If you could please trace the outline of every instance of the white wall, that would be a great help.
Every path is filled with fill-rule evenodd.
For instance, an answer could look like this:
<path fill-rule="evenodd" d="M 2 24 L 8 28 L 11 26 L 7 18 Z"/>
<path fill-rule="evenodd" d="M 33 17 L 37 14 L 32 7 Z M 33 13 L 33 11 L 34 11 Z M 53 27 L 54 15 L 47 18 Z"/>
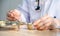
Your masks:
<path fill-rule="evenodd" d="M 6 18 L 6 13 L 10 10 L 15 9 L 18 5 L 19 4 L 23 3 L 22 2 L 22 0 L 0 0 L 0 20 L 5 20 Z"/>

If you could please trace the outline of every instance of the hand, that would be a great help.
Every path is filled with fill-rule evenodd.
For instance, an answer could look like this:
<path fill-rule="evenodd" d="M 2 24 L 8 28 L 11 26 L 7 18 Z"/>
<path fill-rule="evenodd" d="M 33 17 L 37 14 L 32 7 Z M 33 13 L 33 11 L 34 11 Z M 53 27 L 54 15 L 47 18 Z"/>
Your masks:
<path fill-rule="evenodd" d="M 52 25 L 54 23 L 53 20 L 55 20 L 51 17 L 47 15 L 45 15 L 45 16 L 38 20 L 33 23 L 36 29 L 41 30 L 47 30 L 51 24 Z"/>
<path fill-rule="evenodd" d="M 15 9 L 10 11 L 7 13 L 7 18 L 10 22 L 11 21 L 19 20 L 21 15 L 19 11 Z"/>

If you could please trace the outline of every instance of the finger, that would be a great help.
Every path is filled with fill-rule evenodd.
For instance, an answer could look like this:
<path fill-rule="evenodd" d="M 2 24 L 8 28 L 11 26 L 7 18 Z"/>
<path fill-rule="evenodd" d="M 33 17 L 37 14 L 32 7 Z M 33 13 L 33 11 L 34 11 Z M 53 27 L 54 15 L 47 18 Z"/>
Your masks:
<path fill-rule="evenodd" d="M 38 29 L 40 29 L 42 27 L 44 26 L 43 23 L 41 23 L 35 27 Z M 43 28 L 41 29 L 42 31 Z"/>
<path fill-rule="evenodd" d="M 16 20 L 22 19 L 19 17 L 15 17 Z"/>
<path fill-rule="evenodd" d="M 9 12 L 8 10 L 8 13 L 12 13 L 13 11 L 14 10 L 10 10 Z"/>
<path fill-rule="evenodd" d="M 7 17 L 8 20 L 12 21 L 16 20 L 15 17 Z"/>
<path fill-rule="evenodd" d="M 49 18 L 44 21 L 42 22 L 45 24 L 49 22 L 53 22 L 53 19 Z"/>
<path fill-rule="evenodd" d="M 13 13 L 8 12 L 7 15 L 9 17 L 13 17 L 14 16 Z"/>
<path fill-rule="evenodd" d="M 55 29 L 53 25 L 50 25 L 48 29 L 51 30 Z"/>
<path fill-rule="evenodd" d="M 7 17 L 10 17 L 11 16 L 10 13 L 7 13 Z"/>
<path fill-rule="evenodd" d="M 49 22 L 45 24 L 37 28 L 42 29 L 43 29 L 47 30 L 48 28 L 51 24 L 51 22 Z"/>
<path fill-rule="evenodd" d="M 50 28 L 48 26 L 44 28 L 44 30 L 48 30 Z"/>
<path fill-rule="evenodd" d="M 42 21 L 41 23 L 34 25 L 34 27 L 39 28 L 40 26 L 44 26 L 43 25 Z"/>
<path fill-rule="evenodd" d="M 39 25 L 38 27 L 43 25 L 43 24 L 41 25 L 42 22 L 45 21 L 46 19 L 48 19 L 49 16 L 44 16 L 44 17 L 36 21 L 33 23 L 34 25 Z M 40 25 L 39 24 L 40 24 Z"/>
<path fill-rule="evenodd" d="M 36 29 L 42 31 L 45 30 L 45 26 L 43 26 Z"/>
<path fill-rule="evenodd" d="M 52 22 L 50 18 L 48 19 L 44 22 L 42 22 L 42 26 L 40 22 L 40 26 L 39 24 L 37 28 L 41 27 L 40 28 L 40 29 L 48 29 L 48 26 L 52 23 L 50 22 Z M 46 27 L 47 27 L 47 28 L 46 28 Z"/>
<path fill-rule="evenodd" d="M 45 16 L 41 18 L 42 19 L 36 20 L 33 24 L 35 25 L 40 23 L 47 19 L 49 16 Z"/>
<path fill-rule="evenodd" d="M 41 27 L 43 23 L 39 23 L 41 24 L 34 25 L 35 30 L 36 29 L 40 29 L 38 28 Z"/>
<path fill-rule="evenodd" d="M 48 30 L 49 27 L 47 26 L 42 26 L 38 28 L 41 30 Z"/>
<path fill-rule="evenodd" d="M 41 26 L 40 29 L 44 29 L 45 27 L 46 26 Z"/>
<path fill-rule="evenodd" d="M 41 22 L 41 20 L 37 20 L 32 24 L 37 25 Z"/>
<path fill-rule="evenodd" d="M 13 14 L 20 15 L 20 11 L 17 10 L 15 8 Z"/>
<path fill-rule="evenodd" d="M 49 22 L 44 25 L 40 27 L 40 29 L 44 29 L 47 30 L 48 28 L 48 27 L 53 23 Z"/>
<path fill-rule="evenodd" d="M 50 27 L 48 26 L 52 25 L 52 22 L 49 22 L 45 24 L 46 27 Z"/>
<path fill-rule="evenodd" d="M 6 18 L 11 21 L 12 21 L 12 18 L 8 17 Z"/>
<path fill-rule="evenodd" d="M 39 27 L 45 26 L 47 23 L 51 22 L 49 18 L 48 20 L 47 20 L 44 22 L 39 23 L 38 26 Z"/>
<path fill-rule="evenodd" d="M 14 10 L 10 10 L 8 13 L 14 14 L 18 13 Z"/>
<path fill-rule="evenodd" d="M 49 18 L 49 16 L 45 16 L 40 19 L 43 21 Z"/>
<path fill-rule="evenodd" d="M 34 25 L 34 27 L 38 28 L 44 26 L 45 23 L 41 22 L 39 23 Z"/>

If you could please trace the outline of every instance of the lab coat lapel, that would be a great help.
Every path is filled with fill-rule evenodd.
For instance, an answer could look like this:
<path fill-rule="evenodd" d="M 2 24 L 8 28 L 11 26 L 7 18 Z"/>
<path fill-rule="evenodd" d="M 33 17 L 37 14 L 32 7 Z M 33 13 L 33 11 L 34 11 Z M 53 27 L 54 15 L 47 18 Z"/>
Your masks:
<path fill-rule="evenodd" d="M 53 0 L 46 0 L 45 3 L 44 12 L 48 14 L 48 11 L 50 7 L 52 2 L 51 1 Z"/>

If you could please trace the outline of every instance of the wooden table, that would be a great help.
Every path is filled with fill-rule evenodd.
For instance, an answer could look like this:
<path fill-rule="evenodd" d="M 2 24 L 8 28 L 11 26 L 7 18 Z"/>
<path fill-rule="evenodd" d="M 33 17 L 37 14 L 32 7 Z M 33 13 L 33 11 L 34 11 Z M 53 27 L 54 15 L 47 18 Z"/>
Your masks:
<path fill-rule="evenodd" d="M 24 29 L 25 27 L 27 26 L 24 26 L 20 28 L 19 31 L 13 30 L 6 30 L 6 28 L 2 28 L 2 30 L 0 27 L 0 36 L 60 36 L 60 31 L 58 30 L 49 31 L 49 30 L 40 31 L 36 30 L 32 30 Z M 22 28 L 23 28 L 23 29 L 22 29 Z"/>
<path fill-rule="evenodd" d="M 21 29 L 18 31 L 0 31 L 0 36 L 60 36 L 60 32 L 56 31 L 52 31 L 46 30 L 44 31 L 32 30 Z"/>

